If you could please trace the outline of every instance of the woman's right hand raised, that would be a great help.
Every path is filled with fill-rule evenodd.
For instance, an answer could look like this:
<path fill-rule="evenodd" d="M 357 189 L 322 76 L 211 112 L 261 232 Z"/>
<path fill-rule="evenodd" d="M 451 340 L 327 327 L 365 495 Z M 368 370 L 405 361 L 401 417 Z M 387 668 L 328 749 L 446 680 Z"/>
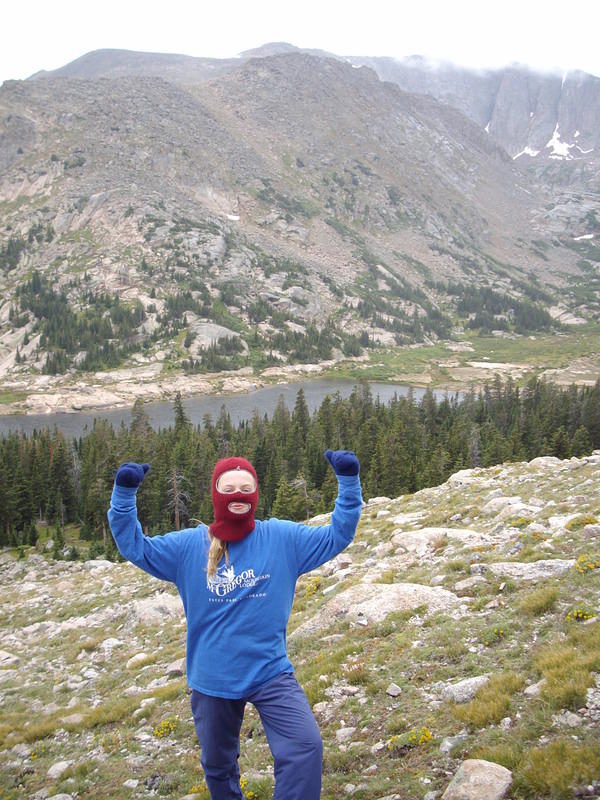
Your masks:
<path fill-rule="evenodd" d="M 133 462 L 124 462 L 118 469 L 115 476 L 115 484 L 122 487 L 137 488 L 141 483 L 146 475 L 150 470 L 150 465 L 146 463 L 140 464 Z"/>

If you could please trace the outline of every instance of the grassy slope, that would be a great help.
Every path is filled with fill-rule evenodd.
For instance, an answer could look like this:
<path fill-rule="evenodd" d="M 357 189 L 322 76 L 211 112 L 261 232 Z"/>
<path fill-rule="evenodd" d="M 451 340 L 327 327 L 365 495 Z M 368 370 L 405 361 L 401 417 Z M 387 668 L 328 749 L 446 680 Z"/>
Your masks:
<path fill-rule="evenodd" d="M 531 562 L 547 558 L 582 559 L 559 578 L 525 581 L 484 572 L 481 583 L 460 592 L 463 611 L 429 613 L 426 607 L 391 614 L 381 621 L 356 625 L 351 615 L 332 622 L 320 635 L 290 639 L 290 654 L 311 703 L 340 703 L 318 713 L 325 744 L 323 800 L 345 797 L 350 783 L 358 800 L 400 793 L 403 798 L 422 798 L 429 791 L 444 788 L 464 757 L 482 757 L 504 764 L 515 772 L 509 798 L 572 797 L 570 785 L 589 781 L 600 774 L 599 728 L 584 717 L 574 730 L 552 718 L 564 709 L 580 710 L 600 668 L 600 623 L 572 618 L 600 611 L 600 542 L 585 526 L 600 518 L 600 456 L 590 460 L 509 465 L 471 472 L 466 483 L 451 479 L 446 485 L 397 499 L 374 502 L 365 508 L 356 540 L 346 553 L 354 561 L 351 571 L 341 577 L 327 567 L 300 579 L 290 627 L 292 631 L 345 589 L 368 577 L 384 586 L 402 582 L 437 584 L 454 592 L 457 582 L 471 576 L 471 566 L 503 561 Z M 133 601 L 154 596 L 166 586 L 125 563 L 90 569 L 81 564 L 50 561 L 42 571 L 23 562 L 21 574 L 9 576 L 15 561 L 0 566 L 3 602 L 0 614 L 0 648 L 21 658 L 16 671 L 1 670 L 0 798 L 30 797 L 41 788 L 101 799 L 149 796 L 144 784 L 154 776 L 159 796 L 180 797 L 192 792 L 206 799 L 184 678 L 165 679 L 167 665 L 184 655 L 184 623 L 171 620 L 160 626 L 138 626 L 129 613 Z M 241 767 L 247 798 L 269 798 L 272 791 L 269 750 L 256 713 L 249 707 L 242 733 Z M 470 546 L 440 531 L 419 556 L 403 548 L 401 533 L 443 526 L 472 529 L 483 535 L 486 544 Z M 443 683 L 486 673 L 493 677 L 471 702 L 457 705 L 440 697 Z M 493 513 L 482 509 L 498 488 L 507 497 L 519 496 L 530 509 Z M 34 630 L 27 636 L 23 627 L 48 621 L 73 623 L 57 636 Z M 47 777 L 48 767 L 64 759 L 74 762 L 58 781 Z M 463 732 L 464 738 L 447 753 L 439 751 L 443 739 Z M 522 689 L 545 678 L 547 682 L 538 697 L 528 697 Z M 335 738 L 343 722 L 356 731 L 344 745 Z M 147 654 L 139 666 L 127 668 L 126 661 L 138 652 Z M 391 681 L 401 687 L 402 694 L 394 699 L 385 692 Z M 111 656 L 107 654 L 107 639 L 118 639 Z M 137 789 L 125 789 L 124 781 L 138 779 Z M 27 750 L 10 750 L 20 742 Z M 140 712 L 142 699 L 151 699 Z"/>

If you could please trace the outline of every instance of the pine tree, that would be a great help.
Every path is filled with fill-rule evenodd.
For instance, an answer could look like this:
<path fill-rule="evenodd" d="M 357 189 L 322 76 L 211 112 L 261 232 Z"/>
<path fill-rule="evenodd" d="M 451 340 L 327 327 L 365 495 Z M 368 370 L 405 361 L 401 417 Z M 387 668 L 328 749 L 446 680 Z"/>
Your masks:
<path fill-rule="evenodd" d="M 570 450 L 573 456 L 580 457 L 590 453 L 592 449 L 591 439 L 587 430 L 583 425 L 580 425 L 575 432 L 570 446 Z"/>
<path fill-rule="evenodd" d="M 283 519 L 300 520 L 305 518 L 305 506 L 303 494 L 299 488 L 296 488 L 282 475 L 279 482 L 275 499 L 271 511 L 272 515 L 277 518 Z"/>

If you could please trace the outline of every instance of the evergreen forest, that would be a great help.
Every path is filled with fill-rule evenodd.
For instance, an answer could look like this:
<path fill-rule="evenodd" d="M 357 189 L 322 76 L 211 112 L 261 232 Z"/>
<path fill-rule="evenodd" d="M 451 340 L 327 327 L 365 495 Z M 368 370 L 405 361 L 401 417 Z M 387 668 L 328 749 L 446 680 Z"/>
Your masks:
<path fill-rule="evenodd" d="M 326 449 L 354 449 L 361 463 L 361 478 L 365 499 L 376 496 L 397 496 L 442 483 L 456 470 L 551 455 L 561 458 L 583 455 L 600 446 L 600 386 L 561 388 L 533 377 L 523 387 L 499 379 L 467 395 L 437 399 L 430 390 L 417 402 L 413 396 L 396 396 L 386 405 L 373 397 L 367 384 L 357 384 L 348 399 L 329 394 L 311 416 L 302 389 L 298 391 L 294 408 L 290 410 L 281 397 L 271 417 L 258 414 L 234 427 L 224 407 L 216 420 L 207 415 L 199 425 L 191 424 L 179 394 L 174 401 L 174 422 L 170 427 L 154 431 L 141 401 L 134 405 L 130 424 L 116 428 L 99 418 L 86 435 L 69 441 L 57 428 L 36 431 L 30 435 L 15 431 L 0 437 L 0 546 L 37 546 L 41 529 L 54 541 L 54 557 L 64 557 L 65 526 L 76 529 L 80 540 L 87 541 L 86 555 L 117 557 L 106 519 L 116 467 L 124 461 L 150 462 L 152 469 L 138 491 L 138 512 L 144 531 L 150 535 L 212 521 L 210 479 L 216 459 L 236 454 L 251 460 L 258 474 L 260 498 L 257 517 L 275 516 L 300 520 L 332 509 L 337 489 L 336 479 L 323 454 Z M 69 557 L 80 557 L 73 546 Z"/>

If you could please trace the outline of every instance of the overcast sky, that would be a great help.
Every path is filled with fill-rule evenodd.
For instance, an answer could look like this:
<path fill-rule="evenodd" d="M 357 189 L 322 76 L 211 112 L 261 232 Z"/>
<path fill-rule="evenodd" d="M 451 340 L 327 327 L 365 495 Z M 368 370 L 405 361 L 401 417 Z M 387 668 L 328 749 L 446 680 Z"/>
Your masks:
<path fill-rule="evenodd" d="M 576 3 L 552 0 L 415 0 L 139 0 L 11 0 L 3 5 L 0 21 L 0 81 L 24 78 L 41 69 L 53 70 L 91 50 L 109 48 L 179 53 L 195 56 L 229 57 L 271 41 L 286 41 L 301 47 L 321 48 L 342 55 L 370 55 L 398 57 L 417 54 L 474 67 L 493 67 L 518 62 L 542 70 L 563 71 L 576 68 L 600 76 L 600 47 L 599 42 L 600 0 L 580 0 Z"/>

